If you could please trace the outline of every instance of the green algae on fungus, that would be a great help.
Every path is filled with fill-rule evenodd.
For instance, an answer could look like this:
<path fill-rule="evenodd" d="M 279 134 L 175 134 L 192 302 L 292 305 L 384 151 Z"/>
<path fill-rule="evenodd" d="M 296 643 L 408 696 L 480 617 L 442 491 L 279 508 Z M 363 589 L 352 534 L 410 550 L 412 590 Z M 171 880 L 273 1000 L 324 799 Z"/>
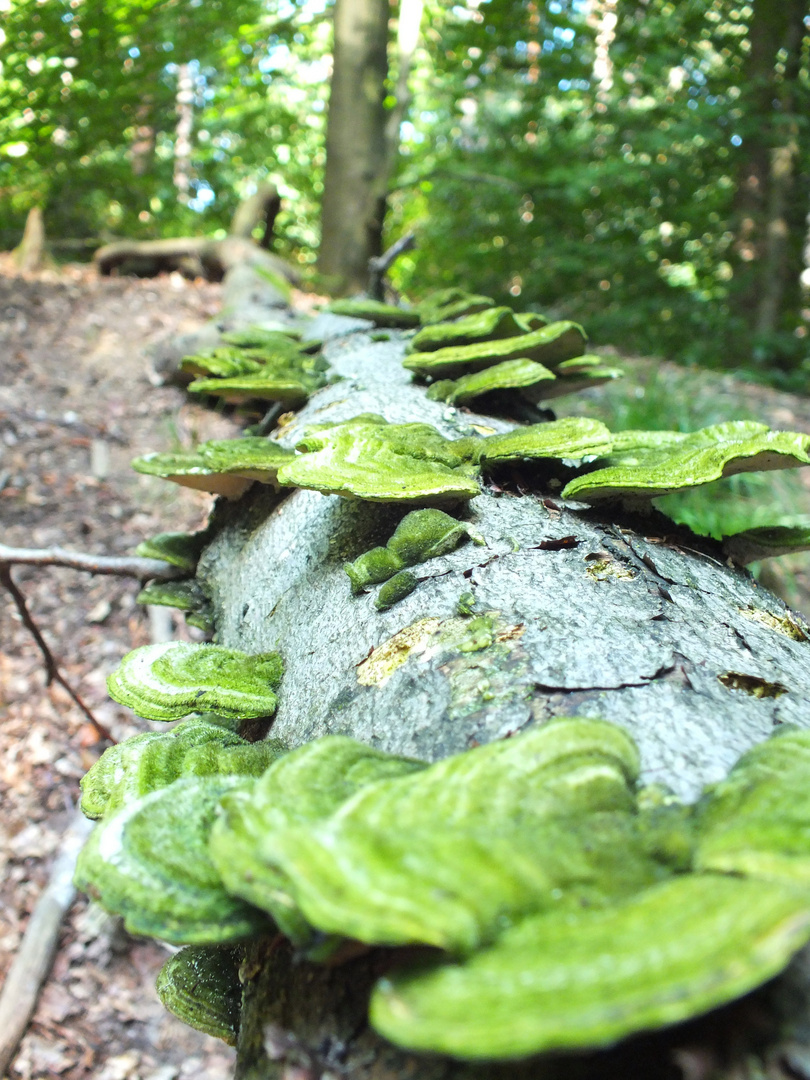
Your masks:
<path fill-rule="evenodd" d="M 520 335 L 525 332 L 519 323 L 515 314 L 507 307 L 492 307 L 451 322 L 443 322 L 429 325 L 420 330 L 413 338 L 410 343 L 409 351 L 432 351 L 444 347 L 470 344 L 476 342 L 494 340 Z"/>
<path fill-rule="evenodd" d="M 351 581 L 353 592 L 358 593 L 368 586 L 386 581 L 405 568 L 419 564 L 452 551 L 468 538 L 472 538 L 476 543 L 484 543 L 483 538 L 470 526 L 437 509 L 426 509 L 411 512 L 404 517 L 387 543 L 385 547 L 376 547 L 358 557 L 354 562 L 345 564 L 344 568 Z"/>
<path fill-rule="evenodd" d="M 422 325 L 429 325 L 472 315 L 495 306 L 495 301 L 489 297 L 469 293 L 457 286 L 433 292 L 416 306 Z"/>
<path fill-rule="evenodd" d="M 498 941 L 459 964 L 427 963 L 420 968 L 396 971 L 378 983 L 369 1006 L 371 1023 L 386 1039 L 412 1050 L 438 1052 L 465 1059 L 511 1059 L 548 1051 L 605 1046 L 635 1032 L 681 1022 L 744 994 L 777 974 L 810 937 L 810 911 L 806 894 L 764 882 L 707 874 L 676 876 L 607 908 L 592 910 L 567 909 L 528 918 L 506 931 Z"/>
<path fill-rule="evenodd" d="M 213 712 L 227 717 L 250 718 L 272 716 L 276 706 L 276 690 L 282 675 L 282 662 L 277 652 L 253 655 L 215 645 L 173 641 L 138 647 L 126 655 L 119 666 L 107 679 L 108 692 L 114 700 L 133 709 L 137 715 L 153 720 L 172 721 L 196 712 Z"/>
<path fill-rule="evenodd" d="M 238 439 L 216 440 L 200 444 L 195 451 L 171 453 L 152 453 L 136 459 L 132 462 L 133 468 L 140 473 L 167 479 L 182 485 L 235 499 L 240 497 L 254 481 L 275 484 L 280 466 L 294 457 L 293 452 L 264 437 L 246 436 Z"/>
<path fill-rule="evenodd" d="M 637 750 L 622 730 L 598 721 L 574 720 L 556 723 L 440 761 L 412 774 L 369 784 L 323 819 L 285 827 L 267 821 L 261 843 L 261 859 L 278 870 L 289 883 L 288 893 L 308 924 L 321 931 L 376 944 L 427 944 L 465 953 L 490 939 L 521 914 L 560 906 L 567 891 L 573 903 L 602 903 L 606 896 L 636 890 L 661 876 L 661 866 L 646 855 L 634 834 L 632 787 L 638 768 Z M 259 784 L 289 761 L 288 755 L 270 768 Z M 291 797 L 281 790 L 282 807 Z"/>
<path fill-rule="evenodd" d="M 385 611 L 394 606 L 414 591 L 418 584 L 418 579 L 413 573 L 407 570 L 402 570 L 384 583 L 380 589 L 375 602 L 375 608 L 379 611 Z"/>
<path fill-rule="evenodd" d="M 316 425 L 308 429 L 296 446 L 302 453 L 279 470 L 278 480 L 281 485 L 315 489 L 324 493 L 377 501 L 420 502 L 430 504 L 471 499 L 480 492 L 476 469 L 470 462 L 466 439 L 461 447 L 443 437 L 431 426 L 419 423 L 389 424 L 377 414 L 364 414 L 344 423 Z"/>
<path fill-rule="evenodd" d="M 199 584 L 195 578 L 152 581 L 145 586 L 136 597 L 136 602 L 143 605 L 168 606 L 186 612 L 207 611 L 210 605 Z"/>
<path fill-rule="evenodd" d="M 590 460 L 610 453 L 613 437 L 607 427 L 599 421 L 585 418 L 566 418 L 559 420 L 518 428 L 508 433 L 486 437 L 480 443 L 479 461 L 483 466 L 494 463 L 549 458 L 573 460 Z"/>
<path fill-rule="evenodd" d="M 696 865 L 702 869 L 749 876 L 803 887 L 806 897 L 810 877 L 810 731 L 787 729 L 751 749 L 736 764 L 726 779 L 708 789 L 698 806 L 700 831 Z"/>
<path fill-rule="evenodd" d="M 233 789 L 252 785 L 253 780 L 241 777 L 184 777 L 125 806 L 105 818 L 94 830 L 78 859 L 74 883 L 112 913 L 122 916 L 128 932 L 156 937 L 174 944 L 215 944 L 243 939 L 271 929 L 266 915 L 227 893 L 208 853 L 208 840 L 220 798 Z"/>
<path fill-rule="evenodd" d="M 194 378 L 203 376 L 228 377 L 261 371 L 262 362 L 249 356 L 242 350 L 235 348 L 217 348 L 207 352 L 187 355 L 181 361 L 180 370 L 183 374 Z"/>
<path fill-rule="evenodd" d="M 747 529 L 733 534 L 725 535 L 721 538 L 724 553 L 736 562 L 742 565 L 768 558 L 810 550 L 810 526 L 806 525 L 792 526 L 770 526 Z"/>
<path fill-rule="evenodd" d="M 646 500 L 709 483 L 720 478 L 748 471 L 764 471 L 810 464 L 810 436 L 800 433 L 771 431 L 765 424 L 741 421 L 716 425 L 688 434 L 665 432 L 626 432 L 613 436 L 614 447 L 608 460 L 617 462 L 571 480 L 563 492 L 563 497 L 591 503 L 608 500 Z"/>
<path fill-rule="evenodd" d="M 214 714 L 190 717 L 168 732 L 143 732 L 107 749 L 81 780 L 81 810 L 89 818 L 98 819 L 184 776 L 210 776 L 214 775 L 259 776 L 267 766 L 284 752 L 284 747 L 277 741 L 248 742 L 237 733 L 238 721 L 229 721 Z"/>
<path fill-rule="evenodd" d="M 212 537 L 207 529 L 194 533 L 172 532 L 161 533 L 139 543 L 135 550 L 137 556 L 159 559 L 188 572 L 193 573 L 196 568 L 201 552 Z"/>
<path fill-rule="evenodd" d="M 622 377 L 624 373 L 623 369 L 605 365 L 599 356 L 588 354 L 558 364 L 555 368 L 556 381 L 540 383 L 521 389 L 522 396 L 534 402 L 545 401 L 598 386 Z"/>
<path fill-rule="evenodd" d="M 419 325 L 420 319 L 418 312 L 370 299 L 359 298 L 333 300 L 327 306 L 325 310 L 335 314 L 363 319 L 370 321 L 381 327 L 410 329 Z"/>
<path fill-rule="evenodd" d="M 549 369 L 534 361 L 526 359 L 517 359 L 500 363 L 486 369 L 463 376 L 455 380 L 440 380 L 434 383 L 428 388 L 427 395 L 428 399 L 444 401 L 451 405 L 463 405 L 481 396 L 494 391 L 527 388 L 546 381 L 554 381 L 556 377 Z"/>
<path fill-rule="evenodd" d="M 190 1027 L 220 1039 L 232 1046 L 236 1044 L 241 1013 L 242 987 L 239 977 L 239 969 L 243 953 L 242 948 L 227 946 L 187 946 L 172 956 L 165 962 L 158 975 L 155 988 L 160 1001 L 166 1009 Z"/>
<path fill-rule="evenodd" d="M 271 348 L 277 346 L 284 348 L 302 340 L 303 332 L 299 329 L 278 323 L 272 326 L 253 325 L 240 329 L 227 331 L 222 334 L 222 339 L 225 343 L 241 348 Z"/>
<path fill-rule="evenodd" d="M 579 324 L 568 321 L 553 322 L 532 332 L 513 337 L 459 346 L 441 348 L 431 352 L 409 354 L 403 362 L 404 366 L 425 378 L 452 378 L 491 367 L 506 360 L 530 359 L 552 368 L 566 360 L 577 356 L 583 352 L 586 335 Z"/>
<path fill-rule="evenodd" d="M 427 767 L 421 762 L 387 754 L 343 736 L 326 736 L 292 751 L 272 764 L 249 791 L 237 791 L 224 797 L 210 839 L 210 853 L 229 892 L 245 899 L 270 913 L 281 930 L 296 943 L 303 944 L 312 938 L 313 931 L 301 914 L 290 892 L 290 882 L 272 858 L 265 854 L 265 839 L 275 833 L 297 828 L 306 828 L 327 817 L 364 787 L 378 781 L 411 774 Z"/>
<path fill-rule="evenodd" d="M 300 378 L 275 371 L 261 371 L 225 378 L 196 378 L 188 387 L 189 392 L 220 397 L 229 402 L 241 403 L 257 400 L 277 401 L 289 409 L 300 408 L 308 399 L 311 389 Z"/>

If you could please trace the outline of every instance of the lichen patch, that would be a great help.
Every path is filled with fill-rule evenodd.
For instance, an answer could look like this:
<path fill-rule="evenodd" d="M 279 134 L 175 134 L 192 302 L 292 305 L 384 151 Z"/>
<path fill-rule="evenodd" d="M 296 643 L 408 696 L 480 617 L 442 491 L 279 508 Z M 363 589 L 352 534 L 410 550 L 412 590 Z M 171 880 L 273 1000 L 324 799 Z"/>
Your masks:
<path fill-rule="evenodd" d="M 372 650 L 368 657 L 357 667 L 357 678 L 360 685 L 381 687 L 386 684 L 396 670 L 404 664 L 412 654 L 423 652 L 442 626 L 442 620 L 435 617 L 429 617 L 418 621 L 405 628 Z"/>

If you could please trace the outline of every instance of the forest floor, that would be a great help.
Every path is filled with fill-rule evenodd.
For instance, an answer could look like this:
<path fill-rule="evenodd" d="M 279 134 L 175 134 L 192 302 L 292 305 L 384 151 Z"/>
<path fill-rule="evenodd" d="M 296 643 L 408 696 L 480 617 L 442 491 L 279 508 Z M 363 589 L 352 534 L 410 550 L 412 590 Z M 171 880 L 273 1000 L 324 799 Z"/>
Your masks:
<path fill-rule="evenodd" d="M 218 312 L 219 286 L 185 281 L 176 274 L 153 280 L 98 278 L 90 268 L 76 266 L 21 279 L 0 256 L 0 541 L 19 547 L 62 546 L 85 552 L 126 555 L 142 540 L 162 531 L 199 529 L 206 519 L 211 497 L 135 474 L 129 460 L 149 450 L 188 447 L 202 440 L 236 434 L 237 422 L 190 401 L 178 388 L 154 385 L 144 351 L 153 342 L 196 327 Z M 233 1052 L 219 1041 L 196 1033 L 165 1013 L 154 994 L 154 981 L 169 947 L 128 936 L 119 923 L 78 897 L 64 923 L 56 961 L 32 1023 L 8 1076 L 14 1080 L 60 1077 L 66 1080 L 167 1080 L 189 1077 L 223 1080 L 232 1074 Z M 50 861 L 74 812 L 79 780 L 100 752 L 96 731 L 59 686 L 45 687 L 42 658 L 8 595 L 0 596 L 0 903 L 0 980 L 5 975 L 48 874 Z M 151 640 L 147 614 L 135 601 L 139 585 L 130 579 L 92 576 L 64 569 L 18 566 L 13 574 L 67 679 L 118 741 L 148 726 L 106 698 L 105 679 L 124 653 Z M 810 432 L 810 400 L 700 372 L 691 393 L 709 392 L 738 404 L 774 426 Z M 810 579 L 804 563 L 791 573 L 792 600 L 810 615 Z M 649 361 L 629 361 L 627 375 L 649 381 L 652 368 Z M 200 636 L 176 617 L 175 636 L 190 639 Z M 682 379 L 684 370 L 656 364 L 656 379 L 668 371 Z M 810 514 L 810 485 L 799 509 Z"/>

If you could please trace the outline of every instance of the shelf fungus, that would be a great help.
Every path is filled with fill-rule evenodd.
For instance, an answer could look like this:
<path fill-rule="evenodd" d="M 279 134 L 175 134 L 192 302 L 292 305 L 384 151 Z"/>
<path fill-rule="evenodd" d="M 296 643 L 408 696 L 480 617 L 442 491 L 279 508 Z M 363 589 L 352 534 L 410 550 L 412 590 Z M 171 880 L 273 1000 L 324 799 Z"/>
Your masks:
<path fill-rule="evenodd" d="M 488 368 L 508 360 L 529 359 L 553 368 L 561 362 L 578 356 L 583 352 L 586 335 L 579 324 L 568 321 L 558 321 L 521 335 L 493 341 L 441 348 L 431 352 L 417 352 L 409 354 L 402 363 L 406 368 L 425 378 L 453 378 Z"/>
<path fill-rule="evenodd" d="M 736 562 L 742 565 L 768 558 L 810 550 L 810 525 L 794 525 L 792 526 L 772 526 L 751 528 L 722 537 L 723 552 Z"/>
<path fill-rule="evenodd" d="M 439 380 L 428 387 L 427 398 L 444 401 L 451 405 L 463 405 L 493 391 L 520 389 L 533 387 L 542 382 L 553 381 L 557 378 L 552 371 L 535 361 L 524 359 L 517 359 L 502 362 L 486 369 L 466 375 L 454 380 Z"/>
<path fill-rule="evenodd" d="M 470 462 L 468 440 L 448 441 L 429 425 L 417 423 L 389 424 L 377 414 L 364 414 L 344 423 L 317 425 L 309 429 L 296 446 L 302 453 L 279 469 L 278 482 L 283 485 L 314 489 L 325 493 L 376 501 L 413 502 L 432 504 L 467 500 L 480 493 L 476 467 Z"/>
<path fill-rule="evenodd" d="M 458 287 L 452 287 L 433 292 L 420 303 L 417 308 L 422 325 L 432 325 L 472 315 L 495 306 L 495 301 L 490 297 L 469 293 Z"/>
<path fill-rule="evenodd" d="M 249 742 L 238 734 L 239 723 L 211 714 L 190 717 L 168 732 L 143 732 L 107 749 L 81 781 L 81 810 L 88 818 L 98 819 L 185 776 L 259 776 L 285 749 L 278 741 Z"/>
<path fill-rule="evenodd" d="M 698 807 L 701 837 L 696 856 L 696 865 L 701 869 L 739 874 L 800 886 L 807 892 L 810 887 L 810 790 L 810 731 L 786 729 L 749 751 L 738 761 L 727 778 L 707 791 Z"/>
<path fill-rule="evenodd" d="M 206 632 L 211 632 L 214 627 L 211 605 L 195 578 L 149 582 L 136 597 L 136 602 L 143 605 L 168 606 L 184 612 L 188 623 Z"/>
<path fill-rule="evenodd" d="M 389 755 L 343 736 L 326 736 L 290 752 L 273 763 L 250 790 L 233 792 L 222 799 L 219 817 L 214 825 L 210 840 L 210 853 L 228 890 L 270 913 L 281 930 L 298 944 L 312 940 L 313 930 L 301 914 L 290 891 L 290 882 L 273 857 L 273 849 L 265 850 L 265 837 L 299 828 L 306 829 L 326 818 L 364 787 L 379 781 L 409 775 L 426 768 L 423 762 Z"/>
<path fill-rule="evenodd" d="M 771 431 L 766 425 L 753 422 L 740 421 L 714 425 L 689 434 L 666 432 L 626 432 L 614 436 L 614 445 L 606 466 L 570 481 L 563 492 L 563 497 L 591 503 L 608 500 L 639 501 L 706 484 L 726 476 L 749 471 L 764 471 L 810 464 L 810 436 L 800 433 Z"/>
<path fill-rule="evenodd" d="M 242 403 L 261 400 L 278 402 L 290 409 L 298 408 L 306 402 L 315 385 L 307 383 L 301 379 L 280 372 L 259 370 L 255 372 L 224 378 L 197 378 L 188 387 L 189 392 L 220 397 L 227 402 Z"/>
<path fill-rule="evenodd" d="M 632 1033 L 683 1021 L 743 994 L 777 974 L 810 937 L 810 912 L 807 895 L 763 882 L 710 874 L 677 876 L 605 908 L 564 910 L 528 918 L 507 930 L 496 943 L 459 964 L 432 962 L 415 969 L 397 971 L 378 983 L 369 1006 L 372 1025 L 389 1040 L 414 1050 L 428 1050 L 468 1059 L 512 1059 L 545 1051 L 604 1046 Z"/>
<path fill-rule="evenodd" d="M 156 989 L 159 999 L 166 1009 L 192 1028 L 221 1039 L 230 1045 L 235 1045 L 239 1029 L 242 995 L 242 985 L 239 979 L 239 968 L 243 951 L 240 947 L 222 946 L 188 946 L 166 960 L 158 975 Z"/>
<path fill-rule="evenodd" d="M 516 315 L 509 307 L 491 307 L 451 322 L 442 322 L 425 326 L 412 338 L 409 351 L 432 351 L 445 347 L 463 345 L 517 336 L 546 324 L 544 316 L 532 314 Z"/>
<path fill-rule="evenodd" d="M 278 324 L 272 327 L 253 325 L 240 329 L 227 331 L 221 335 L 224 343 L 242 348 L 270 348 L 275 347 L 284 348 L 302 340 L 302 330 Z"/>
<path fill-rule="evenodd" d="M 282 661 L 277 653 L 251 655 L 217 645 L 182 642 L 163 642 L 137 648 L 126 655 L 107 681 L 108 692 L 113 699 L 133 709 L 137 715 L 153 720 L 173 721 L 194 713 L 211 712 L 228 717 L 251 718 L 272 716 L 276 707 L 276 689 L 282 676 Z"/>
<path fill-rule="evenodd" d="M 404 517 L 385 546 L 375 547 L 344 566 L 354 593 L 359 593 L 368 586 L 388 581 L 401 571 L 439 556 L 447 554 L 469 538 L 480 545 L 486 542 L 474 527 L 458 520 L 438 509 L 425 509 L 411 512 Z"/>
<path fill-rule="evenodd" d="M 190 573 L 195 571 L 200 554 L 212 537 L 208 529 L 195 533 L 171 532 L 157 534 L 153 537 L 143 541 L 136 547 L 135 552 L 138 556 L 160 559 Z"/>
<path fill-rule="evenodd" d="M 252 358 L 243 350 L 231 347 L 214 349 L 208 352 L 186 355 L 180 363 L 180 372 L 190 378 L 207 377 L 228 377 L 252 373 L 262 370 L 262 361 Z"/>
<path fill-rule="evenodd" d="M 402 776 L 374 780 L 327 814 L 302 819 L 291 815 L 293 794 L 277 780 L 275 801 L 266 799 L 268 777 L 282 777 L 298 755 L 298 783 L 332 792 L 341 782 L 341 761 L 324 758 L 326 738 L 305 748 L 315 767 L 311 772 L 303 749 L 273 764 L 254 790 L 262 792 L 264 811 L 254 809 L 253 833 L 262 837 L 252 859 L 270 867 L 287 882 L 288 901 L 317 930 L 375 944 L 428 944 L 464 953 L 490 939 L 519 914 L 560 906 L 560 890 L 570 889 L 572 903 L 600 903 L 608 891 L 622 894 L 655 880 L 662 872 L 635 835 L 631 786 L 639 764 L 635 747 L 619 729 L 597 721 L 578 720 L 549 725 L 519 737 L 470 751 Z M 259 868 L 245 867 L 243 875 L 258 881 Z M 252 902 L 267 906 L 254 890 L 249 892 Z M 223 852 L 235 850 L 234 842 L 221 846 Z"/>
<path fill-rule="evenodd" d="M 140 473 L 164 478 L 182 485 L 236 499 L 244 493 L 253 481 L 275 485 L 279 468 L 294 457 L 293 452 L 268 439 L 258 436 L 246 436 L 238 439 L 216 440 L 200 444 L 195 451 L 171 453 L 152 453 L 133 460 L 133 468 Z"/>
<path fill-rule="evenodd" d="M 208 853 L 208 839 L 220 797 L 240 786 L 248 786 L 255 781 L 240 777 L 217 776 L 184 778 L 141 798 L 106 817 L 94 830 L 78 859 L 74 882 L 107 910 L 123 917 L 126 928 L 132 933 L 155 937 L 176 944 L 213 944 L 235 941 L 270 930 L 267 916 L 226 891 Z"/>
<path fill-rule="evenodd" d="M 520 460 L 552 458 L 574 461 L 589 461 L 609 453 L 613 444 L 613 437 L 607 428 L 599 421 L 586 418 L 565 418 L 559 420 L 519 428 L 505 434 L 485 437 L 480 444 L 479 461 L 483 465 Z"/>
<path fill-rule="evenodd" d="M 360 298 L 356 299 L 341 299 L 332 301 L 325 310 L 334 314 L 369 320 L 379 327 L 409 329 L 419 326 L 420 322 L 420 317 L 417 311 L 391 305 L 376 300 Z"/>

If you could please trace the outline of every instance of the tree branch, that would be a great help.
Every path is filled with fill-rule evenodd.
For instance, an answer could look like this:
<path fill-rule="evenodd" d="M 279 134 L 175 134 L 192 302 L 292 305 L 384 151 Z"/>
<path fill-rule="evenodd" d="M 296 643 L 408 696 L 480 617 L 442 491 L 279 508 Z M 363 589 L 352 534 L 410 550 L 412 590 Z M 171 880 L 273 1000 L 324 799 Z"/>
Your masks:
<path fill-rule="evenodd" d="M 59 670 L 58 664 L 29 611 L 23 594 L 14 581 L 8 564 L 0 563 L 0 585 L 6 588 L 11 595 L 23 623 L 34 639 L 44 659 L 46 675 L 46 685 L 56 682 L 63 688 L 94 728 L 101 739 L 112 745 L 117 742 L 106 727 L 98 721 L 79 695 L 71 687 Z"/>
<path fill-rule="evenodd" d="M 177 567 L 162 560 L 140 557 L 119 557 L 101 556 L 69 551 L 56 547 L 36 549 L 15 548 L 0 544 L 0 568 L 21 564 L 40 566 L 56 565 L 97 574 L 135 577 L 141 579 L 170 579 L 182 576 L 184 572 Z"/>

